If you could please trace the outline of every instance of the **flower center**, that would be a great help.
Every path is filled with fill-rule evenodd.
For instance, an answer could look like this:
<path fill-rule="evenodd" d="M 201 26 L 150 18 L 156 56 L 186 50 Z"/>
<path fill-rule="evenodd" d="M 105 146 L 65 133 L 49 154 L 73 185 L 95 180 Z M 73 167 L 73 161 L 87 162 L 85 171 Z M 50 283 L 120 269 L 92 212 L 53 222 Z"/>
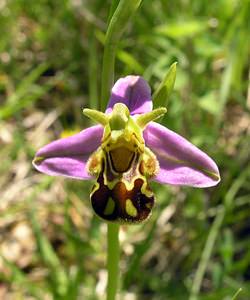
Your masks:
<path fill-rule="evenodd" d="M 96 111 L 85 109 L 84 113 L 104 126 L 104 131 L 101 145 L 88 161 L 88 169 L 90 173 L 96 177 L 96 182 L 92 190 L 90 197 L 93 208 L 97 215 L 106 220 L 122 223 L 129 223 L 142 222 L 148 218 L 154 204 L 154 197 L 147 180 L 158 173 L 158 162 L 154 154 L 145 145 L 143 137 L 143 131 L 149 122 L 162 115 L 166 111 L 163 107 L 135 117 L 130 116 L 128 108 L 123 103 L 118 103 L 113 106 L 113 110 L 109 115 Z"/>
<path fill-rule="evenodd" d="M 127 171 L 131 166 L 132 161 L 135 155 L 135 153 L 124 147 L 119 147 L 112 150 L 109 153 L 111 161 L 112 166 L 114 170 L 115 171 L 119 173 L 123 173 Z"/>

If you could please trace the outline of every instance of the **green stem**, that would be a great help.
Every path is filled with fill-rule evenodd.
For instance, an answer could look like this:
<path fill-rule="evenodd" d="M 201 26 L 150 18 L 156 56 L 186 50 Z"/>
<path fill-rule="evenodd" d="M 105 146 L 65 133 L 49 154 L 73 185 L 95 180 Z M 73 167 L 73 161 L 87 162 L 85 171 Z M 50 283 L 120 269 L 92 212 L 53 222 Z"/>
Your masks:
<path fill-rule="evenodd" d="M 93 29 L 90 33 L 89 40 L 90 48 L 89 46 L 88 60 L 89 80 L 88 84 L 89 88 L 89 107 L 91 107 L 91 109 L 98 109 L 98 101 L 99 97 L 98 92 L 98 79 L 97 81 L 98 67 L 97 50 L 96 39 L 94 34 L 94 30 Z"/>
<path fill-rule="evenodd" d="M 99 105 L 102 111 L 105 111 L 110 94 L 110 90 L 114 82 L 114 75 L 115 61 L 116 49 L 122 34 L 130 18 L 139 6 L 142 0 L 120 0 L 117 6 L 117 0 L 113 0 L 110 13 L 111 17 L 106 34 L 105 40 L 103 61 L 101 83 L 101 96 Z M 108 273 L 107 294 L 107 300 L 115 300 L 116 296 L 119 279 L 119 225 L 108 223 L 107 244 L 107 269 Z"/>
<path fill-rule="evenodd" d="M 119 225 L 110 223 L 108 224 L 107 243 L 108 241 L 107 251 L 107 266 L 108 274 L 107 293 L 107 300 L 115 300 L 118 285 L 119 279 L 119 255 Z"/>
<path fill-rule="evenodd" d="M 103 60 L 102 76 L 101 99 L 100 97 L 101 102 L 100 105 L 103 112 L 106 107 L 110 94 L 110 90 L 113 84 L 114 80 L 115 55 L 117 46 L 129 20 L 139 6 L 142 0 L 120 0 L 120 1 L 114 12 L 112 17 L 109 23 L 105 39 L 104 53 Z M 113 6 L 111 9 L 113 10 Z"/>
<path fill-rule="evenodd" d="M 243 171 L 239 177 L 235 180 L 227 192 L 224 198 L 224 202 L 222 208 L 218 211 L 211 228 L 208 235 L 207 240 L 205 244 L 197 270 L 195 274 L 193 284 L 191 290 L 191 294 L 188 300 L 197 300 L 198 298 L 202 282 L 211 257 L 214 246 L 224 219 L 227 213 L 233 209 L 234 201 L 236 195 L 238 191 L 246 181 L 249 174 L 249 168 L 248 170 Z"/>
<path fill-rule="evenodd" d="M 217 215 L 210 230 L 201 258 L 199 265 L 194 278 L 193 285 L 191 290 L 191 294 L 189 300 L 197 300 L 200 289 L 204 275 L 208 265 L 216 239 L 217 237 L 225 215 L 225 211 L 224 207 L 219 211 L 218 211 Z"/>

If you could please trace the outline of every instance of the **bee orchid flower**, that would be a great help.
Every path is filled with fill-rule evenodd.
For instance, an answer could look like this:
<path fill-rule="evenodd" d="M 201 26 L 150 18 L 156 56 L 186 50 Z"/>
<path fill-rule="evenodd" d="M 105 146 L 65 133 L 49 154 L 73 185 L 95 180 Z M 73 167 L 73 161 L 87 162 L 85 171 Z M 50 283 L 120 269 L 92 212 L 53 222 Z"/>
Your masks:
<path fill-rule="evenodd" d="M 72 136 L 54 141 L 43 147 L 37 152 L 33 161 L 35 168 L 41 172 L 54 176 L 60 175 L 76 179 L 87 180 L 96 179 L 90 194 L 90 198 L 93 209 L 98 216 L 108 221 L 122 223 L 136 223 L 144 221 L 150 216 L 154 203 L 154 195 L 149 185 L 150 180 L 163 184 L 191 186 L 200 188 L 214 186 L 220 181 L 219 171 L 215 162 L 205 153 L 176 133 L 154 121 L 166 112 L 166 108 L 157 108 L 152 110 L 151 90 L 148 84 L 142 77 L 131 75 L 118 80 L 112 88 L 110 99 L 105 113 L 90 109 L 84 109 L 83 113 L 99 124 L 98 125 L 90 127 Z"/>

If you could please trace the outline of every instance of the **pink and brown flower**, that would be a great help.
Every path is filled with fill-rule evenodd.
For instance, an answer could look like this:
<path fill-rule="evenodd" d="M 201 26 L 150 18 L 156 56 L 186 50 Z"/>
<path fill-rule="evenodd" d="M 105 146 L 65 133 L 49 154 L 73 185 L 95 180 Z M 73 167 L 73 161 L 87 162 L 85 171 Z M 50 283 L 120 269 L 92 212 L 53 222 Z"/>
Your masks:
<path fill-rule="evenodd" d="M 60 175 L 72 178 L 84 180 L 96 179 L 90 195 L 92 205 L 95 212 L 102 218 L 109 221 L 131 223 L 140 222 L 146 220 L 150 214 L 154 203 L 154 195 L 149 186 L 149 181 L 155 181 L 164 184 L 192 186 L 202 188 L 216 185 L 220 180 L 219 170 L 215 162 L 205 153 L 176 133 L 153 121 L 167 112 L 165 108 L 152 109 L 153 104 L 151 98 L 150 87 L 144 79 L 138 76 L 128 76 L 118 80 L 113 87 L 109 103 L 105 113 L 89 109 L 84 109 L 83 113 L 100 124 L 86 129 L 70 137 L 57 140 L 43 147 L 37 152 L 33 162 L 34 167 L 41 172 L 54 176 Z"/>

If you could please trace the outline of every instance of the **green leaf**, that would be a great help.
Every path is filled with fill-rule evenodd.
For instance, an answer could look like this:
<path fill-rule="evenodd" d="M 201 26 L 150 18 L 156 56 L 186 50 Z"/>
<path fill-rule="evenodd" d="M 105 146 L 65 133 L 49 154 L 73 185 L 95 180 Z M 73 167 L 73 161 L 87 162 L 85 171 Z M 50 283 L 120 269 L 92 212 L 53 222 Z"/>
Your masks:
<path fill-rule="evenodd" d="M 32 204 L 29 215 L 32 227 L 35 237 L 38 248 L 38 252 L 45 265 L 46 265 L 50 272 L 50 283 L 51 289 L 53 293 L 57 298 L 66 294 L 68 286 L 68 277 L 58 256 L 52 245 L 46 235 L 44 234 L 36 217 L 36 208 Z"/>
<path fill-rule="evenodd" d="M 1 282 L 6 280 L 10 285 L 14 282 L 16 286 L 20 287 L 20 291 L 27 291 L 38 300 L 42 300 L 43 299 L 44 287 L 43 290 L 33 283 L 28 276 L 28 275 L 23 272 L 16 264 L 11 261 L 6 259 L 3 255 L 0 254 L 0 258 L 2 262 L 4 267 L 3 269 L 7 268 L 11 272 L 9 272 L 5 274 L 2 272 L 0 274 L 0 278 Z"/>
<path fill-rule="evenodd" d="M 35 81 L 37 81 L 41 75 L 48 67 L 48 63 L 42 63 L 29 73 L 20 83 L 17 87 L 15 92 L 7 98 L 6 103 L 1 107 L 0 112 L 0 119 L 5 119 L 10 117 L 37 100 L 42 96 L 52 87 L 51 83 L 46 85 L 40 86 L 39 84 L 35 84 Z"/>
<path fill-rule="evenodd" d="M 121 61 L 128 67 L 136 73 L 143 73 L 143 68 L 142 66 L 137 60 L 134 56 L 127 52 L 123 50 L 119 50 L 118 52 L 117 50 L 117 58 Z"/>
<path fill-rule="evenodd" d="M 186 21 L 169 23 L 165 25 L 158 26 L 156 29 L 156 32 L 174 39 L 186 38 L 191 37 L 202 32 L 203 31 L 207 28 L 207 26 L 206 22 L 202 21 L 192 20 L 188 20 Z"/>
<path fill-rule="evenodd" d="M 176 75 L 176 69 L 177 61 L 170 66 L 170 67 L 164 79 L 154 93 L 153 96 L 154 107 L 162 107 L 166 106 L 170 95 L 173 89 L 175 83 Z"/>
<path fill-rule="evenodd" d="M 242 288 L 239 288 L 233 297 L 232 300 L 236 300 L 238 296 L 242 291 Z"/>
<path fill-rule="evenodd" d="M 220 111 L 220 106 L 218 103 L 218 99 L 217 101 L 218 96 L 215 91 L 211 91 L 203 96 L 199 101 L 199 106 L 204 110 L 216 116 L 219 115 Z"/>

